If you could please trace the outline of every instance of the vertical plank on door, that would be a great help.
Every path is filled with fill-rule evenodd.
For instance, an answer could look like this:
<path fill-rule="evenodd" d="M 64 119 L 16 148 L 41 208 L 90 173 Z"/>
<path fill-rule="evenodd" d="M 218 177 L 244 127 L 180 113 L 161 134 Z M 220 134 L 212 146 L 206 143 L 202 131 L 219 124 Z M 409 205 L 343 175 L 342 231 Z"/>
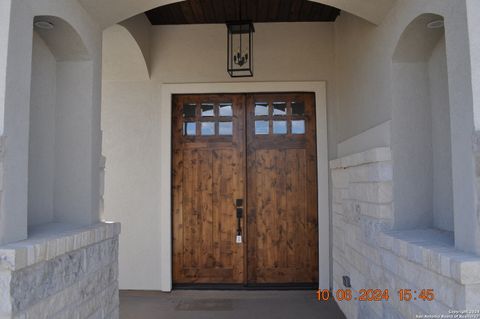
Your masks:
<path fill-rule="evenodd" d="M 254 284 L 271 284 L 314 283 L 318 281 L 318 245 L 316 163 L 315 120 L 314 100 L 312 94 L 302 94 L 257 94 L 249 96 L 247 104 L 247 142 L 248 182 L 247 193 L 249 209 L 248 222 L 248 282 Z M 268 121 L 269 133 L 256 134 L 255 121 Z M 269 104 L 268 115 L 255 114 L 256 102 Z M 306 131 L 292 133 L 293 120 L 304 121 Z M 304 114 L 293 114 L 292 102 L 304 104 L 305 109 Z M 288 105 L 286 114 L 278 109 L 274 112 L 273 105 Z M 287 123 L 287 132 L 281 129 L 271 130 L 280 123 Z"/>
<path fill-rule="evenodd" d="M 173 283 L 244 283 L 244 244 L 235 244 L 236 219 L 235 198 L 245 198 L 244 189 L 245 172 L 243 96 L 225 95 L 189 95 L 174 97 L 173 108 L 172 144 L 173 152 L 172 165 L 173 241 Z M 220 135 L 218 129 L 214 129 L 214 134 L 202 134 L 201 123 L 209 122 L 218 127 L 220 121 L 232 122 L 233 128 L 232 134 Z M 220 117 L 218 110 L 220 103 L 232 103 L 233 115 Z M 214 116 L 201 116 L 201 106 L 205 104 L 214 105 Z M 183 130 L 186 122 L 195 123 L 196 128 L 190 130 L 188 134 Z M 188 105 L 195 107 L 195 112 L 183 111 Z"/>

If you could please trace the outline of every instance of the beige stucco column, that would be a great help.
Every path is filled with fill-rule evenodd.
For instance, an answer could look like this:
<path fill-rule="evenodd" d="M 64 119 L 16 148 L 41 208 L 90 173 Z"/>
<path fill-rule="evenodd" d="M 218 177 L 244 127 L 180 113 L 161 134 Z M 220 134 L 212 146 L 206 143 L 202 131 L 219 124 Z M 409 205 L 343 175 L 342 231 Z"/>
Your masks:
<path fill-rule="evenodd" d="M 0 135 L 2 135 L 3 137 L 4 129 L 5 94 L 7 65 L 8 38 L 9 34 L 11 0 L 0 1 Z M 3 195 L 0 199 L 0 244 L 4 243 L 8 238 L 9 234 L 6 233 L 7 225 L 7 216 L 4 215 L 3 202 Z M 0 145 L 0 154 L 3 154 L 3 142 Z M 3 171 L 3 165 L 0 165 L 0 169 Z M 3 178 L 3 174 L 0 174 L 0 178 Z"/>
<path fill-rule="evenodd" d="M 480 15 L 480 2 L 475 0 L 467 0 L 467 13 L 469 45 L 470 45 L 470 58 L 471 68 L 472 94 L 475 130 L 477 133 L 477 137 L 480 130 L 480 25 L 478 22 Z M 476 161 L 477 165 L 476 170 L 476 218 L 474 218 L 476 230 L 475 252 L 480 255 L 480 216 L 479 195 L 480 186 L 478 177 L 479 171 L 480 146 L 477 139 L 475 139 L 477 145 L 474 145 Z"/>
<path fill-rule="evenodd" d="M 2 184 L 0 216 L 0 244 L 26 239 L 27 235 L 27 225 L 28 155 L 28 122 L 30 99 L 30 89 L 32 34 L 31 9 L 25 1 L 15 1 L 7 0 L 0 3 L 0 41 L 1 45 L 0 54 L 0 70 L 2 79 L 0 83 L 0 91 L 2 120 L 0 125 L 3 134 L 2 155 L 3 182 Z"/>
<path fill-rule="evenodd" d="M 4 108 L 6 77 L 7 56 L 9 27 L 10 23 L 10 18 L 11 0 L 0 1 L 0 113 L 2 120 L 4 115 Z M 3 134 L 3 119 L 0 123 L 0 134 Z"/>
<path fill-rule="evenodd" d="M 478 22 L 480 15 L 480 2 L 475 0 L 467 0 L 467 16 L 469 35 L 471 68 L 472 82 L 475 123 L 475 128 L 478 132 L 480 129 L 480 25 Z"/>
<path fill-rule="evenodd" d="M 480 2 L 473 0 L 467 0 L 467 17 L 469 33 L 470 51 L 471 76 L 472 86 L 472 94 L 474 117 L 474 122 L 476 134 L 474 141 L 474 146 L 476 162 L 476 176 L 477 180 L 476 185 L 476 213 L 477 225 L 480 225 L 480 204 L 479 206 L 480 176 L 480 25 L 477 20 L 480 16 Z M 480 239 L 477 242 L 477 253 L 479 253 Z"/>
<path fill-rule="evenodd" d="M 477 208 L 477 188 L 473 147 L 472 143 L 474 134 L 480 127 L 480 59 L 480 27 L 478 23 L 478 17 L 480 13 L 480 3 L 475 0 L 468 0 L 464 3 L 455 4 L 455 9 L 450 11 L 450 19 L 446 20 L 447 61 L 448 66 L 450 101 L 450 114 L 452 146 L 452 171 L 454 211 L 455 247 L 465 251 L 480 254 L 480 223 Z"/>

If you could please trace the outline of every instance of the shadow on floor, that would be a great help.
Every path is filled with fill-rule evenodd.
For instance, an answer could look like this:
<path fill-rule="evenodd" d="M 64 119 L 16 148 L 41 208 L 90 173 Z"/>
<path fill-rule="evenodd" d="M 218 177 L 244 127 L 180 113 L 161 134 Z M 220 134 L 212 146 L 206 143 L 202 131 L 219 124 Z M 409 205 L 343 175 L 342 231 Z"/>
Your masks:
<path fill-rule="evenodd" d="M 180 290 L 169 293 L 134 291 L 120 291 L 120 319 L 155 319 L 159 318 L 180 319 L 188 318 L 203 319 L 218 319 L 222 318 L 235 319 L 255 319 L 259 318 L 290 319 L 315 318 L 336 319 L 346 319 L 335 302 L 325 302 L 317 301 L 315 291 L 188 291 Z"/>

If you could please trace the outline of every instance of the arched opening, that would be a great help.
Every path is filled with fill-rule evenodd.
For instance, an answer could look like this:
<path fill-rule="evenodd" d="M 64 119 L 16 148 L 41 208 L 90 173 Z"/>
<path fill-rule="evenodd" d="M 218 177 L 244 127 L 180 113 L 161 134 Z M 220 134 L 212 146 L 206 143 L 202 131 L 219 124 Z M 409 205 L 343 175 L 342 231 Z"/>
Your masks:
<path fill-rule="evenodd" d="M 157 7 L 179 2 L 182 0 L 146 0 L 139 2 L 133 2 L 129 0 L 105 0 L 100 3 L 96 0 L 80 0 L 84 8 L 94 17 L 99 21 L 102 27 L 106 28 L 119 22 L 141 13 Z M 349 1 L 339 0 L 310 0 L 313 2 L 320 3 L 335 7 L 364 19 L 374 24 L 379 24 L 395 3 L 395 0 L 385 0 L 381 1 L 371 0 L 353 0 Z"/>
<path fill-rule="evenodd" d="M 451 142 L 449 94 L 445 35 L 443 17 L 433 14 L 423 14 L 414 19 L 407 27 L 401 36 L 393 57 L 393 73 L 392 146 L 394 165 L 394 198 L 395 228 L 400 229 L 431 228 L 454 232 L 453 209 Z"/>
<path fill-rule="evenodd" d="M 149 80 L 149 72 L 146 60 L 139 45 L 136 40 L 126 27 L 119 25 L 114 25 L 103 31 L 103 47 L 102 78 L 103 81 L 145 81 Z"/>
<path fill-rule="evenodd" d="M 61 18 L 50 16 L 36 16 L 34 20 L 29 127 L 28 184 L 28 223 L 29 231 L 36 226 L 53 223 L 61 223 L 77 225 L 91 224 L 86 195 L 91 187 L 82 161 L 88 156 L 89 134 L 89 113 L 86 106 L 92 103 L 92 87 L 93 69 L 89 53 L 81 38 L 71 25 Z"/>

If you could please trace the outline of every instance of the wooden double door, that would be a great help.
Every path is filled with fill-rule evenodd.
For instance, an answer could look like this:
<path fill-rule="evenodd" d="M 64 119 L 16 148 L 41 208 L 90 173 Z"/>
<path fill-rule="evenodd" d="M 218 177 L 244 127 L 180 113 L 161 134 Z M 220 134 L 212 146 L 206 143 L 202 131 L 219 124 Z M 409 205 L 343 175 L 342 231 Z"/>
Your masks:
<path fill-rule="evenodd" d="M 245 285 L 308 284 L 318 283 L 318 236 L 316 147 L 314 94 L 310 93 L 277 94 L 176 95 L 173 99 L 172 165 L 173 243 L 173 284 L 241 284 Z"/>

